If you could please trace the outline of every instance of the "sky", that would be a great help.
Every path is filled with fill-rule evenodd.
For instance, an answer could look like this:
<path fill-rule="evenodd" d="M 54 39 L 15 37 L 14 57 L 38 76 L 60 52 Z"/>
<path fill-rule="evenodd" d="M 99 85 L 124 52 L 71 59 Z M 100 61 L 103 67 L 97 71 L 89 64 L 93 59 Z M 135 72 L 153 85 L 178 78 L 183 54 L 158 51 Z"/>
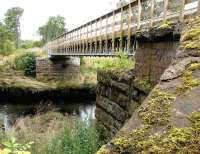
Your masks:
<path fill-rule="evenodd" d="M 0 20 L 2 20 L 7 10 L 8 9 L 12 7 L 20 7 L 24 9 L 24 13 L 21 19 L 21 38 L 24 40 L 31 39 L 35 40 L 39 39 L 39 35 L 37 33 L 37 28 L 45 24 L 50 16 L 53 16 L 60 15 L 66 18 L 66 27 L 69 31 L 70 30 L 79 26 L 108 12 L 116 8 L 116 4 L 118 0 L 0 0 Z"/>

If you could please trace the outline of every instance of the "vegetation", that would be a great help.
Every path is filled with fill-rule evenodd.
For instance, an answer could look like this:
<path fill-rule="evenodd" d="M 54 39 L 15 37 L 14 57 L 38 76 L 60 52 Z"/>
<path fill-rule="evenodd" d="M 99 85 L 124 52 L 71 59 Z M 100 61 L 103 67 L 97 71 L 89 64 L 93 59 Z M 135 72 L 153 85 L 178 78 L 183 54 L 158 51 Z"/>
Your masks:
<path fill-rule="evenodd" d="M 39 114 L 33 117 L 28 117 L 21 119 L 15 127 L 10 131 L 0 137 L 1 140 L 0 143 L 4 143 L 5 140 L 8 141 L 14 137 L 21 144 L 17 144 L 18 147 L 26 147 L 31 144 L 29 151 L 33 154 L 81 154 L 91 154 L 95 153 L 98 149 L 99 145 L 98 144 L 98 135 L 94 126 L 92 122 L 89 124 L 74 117 L 66 117 L 60 113 L 54 112 L 48 112 L 43 114 Z"/>
<path fill-rule="evenodd" d="M 33 76 L 33 78 L 36 74 L 36 56 L 32 53 L 26 53 L 22 54 L 16 57 L 14 61 L 14 65 L 16 70 L 21 70 L 23 71 L 25 76 Z"/>
<path fill-rule="evenodd" d="M 65 22 L 65 18 L 61 16 L 53 16 L 49 17 L 49 18 L 47 22 L 44 26 L 39 27 L 38 33 L 39 31 L 39 33 L 42 37 L 42 41 L 45 43 L 50 40 L 54 39 L 60 35 L 66 32 L 65 25 L 66 25 Z"/>
<path fill-rule="evenodd" d="M 21 8 L 17 7 L 13 7 L 13 8 L 7 10 L 7 13 L 5 15 L 5 24 L 7 28 L 8 31 L 12 34 L 12 38 L 15 43 L 16 43 L 16 47 L 18 48 L 19 47 L 20 35 L 21 34 L 20 29 L 20 18 L 23 14 L 24 10 Z"/>
<path fill-rule="evenodd" d="M 199 31 L 200 27 L 200 21 L 199 17 L 195 17 L 197 18 L 190 19 L 188 22 L 187 27 L 189 27 L 186 32 L 185 30 L 183 33 L 182 42 L 182 48 L 186 50 L 184 51 L 196 50 L 198 53 L 200 50 L 200 44 L 199 40 L 200 30 Z"/>
<path fill-rule="evenodd" d="M 20 48 L 27 49 L 37 47 L 42 47 L 43 43 L 42 41 L 38 41 L 28 40 L 24 40 L 26 41 L 21 41 Z"/>
<path fill-rule="evenodd" d="M 16 47 L 20 46 L 19 45 L 20 35 L 20 17 L 21 17 L 23 13 L 23 9 L 16 7 L 9 9 L 5 15 L 5 18 L 3 22 L 0 21 L 0 55 L 7 55 L 14 51 Z"/>
<path fill-rule="evenodd" d="M 200 85 L 200 81 L 199 81 L 196 79 L 194 79 L 193 74 L 194 71 L 196 70 L 200 70 L 200 63 L 192 63 L 184 73 L 182 76 L 182 84 L 177 87 L 176 90 L 178 94 L 182 94 L 186 92 L 187 91 L 191 90 L 192 88 Z"/>
<path fill-rule="evenodd" d="M 29 142 L 29 143 L 22 145 L 24 144 L 21 144 L 17 143 L 15 138 L 13 137 L 8 141 L 4 142 L 1 144 L 5 147 L 4 148 L 3 150 L 0 149 L 1 154 L 32 154 L 28 151 L 26 150 L 30 149 L 32 144 L 33 144 L 33 142 Z"/>
<path fill-rule="evenodd" d="M 164 91 L 159 89 L 156 89 L 152 92 L 151 97 L 151 98 L 146 106 L 140 110 L 139 111 L 139 116 L 142 120 L 145 125 L 151 125 L 149 126 L 156 125 L 165 125 L 169 122 L 170 114 L 170 107 L 172 103 L 175 99 L 175 96 L 171 95 Z"/>
<path fill-rule="evenodd" d="M 151 130 L 151 129 L 147 128 L 143 128 L 141 129 L 135 130 L 129 134 L 126 138 L 120 137 L 113 141 L 114 145 L 116 146 L 115 148 L 116 152 L 121 153 L 131 153 L 129 154 L 138 153 L 162 153 L 166 154 L 177 153 L 189 153 L 194 154 L 199 152 L 200 145 L 199 144 L 200 137 L 199 136 L 200 131 L 199 127 L 200 123 L 200 112 L 194 112 L 188 117 L 191 123 L 191 127 L 179 128 L 175 127 L 169 128 L 169 130 L 168 131 L 163 133 L 164 134 L 155 134 L 150 136 L 149 134 Z M 105 153 L 102 152 L 97 154 L 107 154 L 109 153 Z"/>

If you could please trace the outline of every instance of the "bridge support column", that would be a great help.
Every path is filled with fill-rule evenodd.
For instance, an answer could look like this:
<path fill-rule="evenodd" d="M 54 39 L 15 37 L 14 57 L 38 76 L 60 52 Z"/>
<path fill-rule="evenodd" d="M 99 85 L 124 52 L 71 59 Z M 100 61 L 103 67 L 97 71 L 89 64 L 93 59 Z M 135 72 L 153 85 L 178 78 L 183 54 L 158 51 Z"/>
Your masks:
<path fill-rule="evenodd" d="M 42 80 L 63 80 L 76 81 L 80 80 L 80 58 L 69 57 L 59 56 L 53 56 L 55 57 L 47 58 L 38 58 L 36 61 L 36 73 L 37 79 Z"/>

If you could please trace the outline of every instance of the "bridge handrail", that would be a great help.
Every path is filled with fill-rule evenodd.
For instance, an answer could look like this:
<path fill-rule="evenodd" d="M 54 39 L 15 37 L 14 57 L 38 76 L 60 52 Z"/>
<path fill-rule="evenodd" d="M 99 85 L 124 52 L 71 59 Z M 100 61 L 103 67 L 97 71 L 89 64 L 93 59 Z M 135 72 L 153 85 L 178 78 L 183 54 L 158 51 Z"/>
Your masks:
<path fill-rule="evenodd" d="M 200 0 L 193 0 L 186 4 L 186 0 L 180 0 L 181 4 L 180 2 L 177 6 L 179 10 L 173 11 L 169 9 L 169 0 L 134 0 L 128 4 L 121 7 L 99 17 L 76 28 L 57 37 L 45 45 L 46 50 L 51 54 L 54 50 L 58 50 L 64 48 L 65 52 L 75 52 L 76 49 L 70 49 L 73 48 L 77 48 L 78 50 L 80 47 L 82 52 L 84 47 L 86 51 L 90 47 L 94 44 L 96 50 L 98 39 L 101 44 L 104 38 L 107 42 L 109 36 L 113 42 L 115 42 L 116 36 L 119 33 L 120 40 L 124 39 L 123 38 L 124 33 L 126 33 L 128 42 L 128 46 L 130 46 L 130 38 L 133 32 L 138 30 L 142 28 L 149 28 L 153 27 L 155 23 L 161 21 L 165 22 L 167 19 L 178 18 L 179 21 L 183 22 L 184 16 L 196 13 L 200 15 Z M 157 9 L 163 10 L 157 14 L 156 13 Z M 115 43 L 112 43 L 112 52 L 114 47 Z M 159 4 L 164 6 L 157 8 Z M 120 48 L 122 45 L 122 41 L 120 42 Z M 146 4 L 146 8 L 142 6 Z M 176 0 L 171 0 L 172 3 Z M 121 20 L 117 20 L 118 17 Z"/>

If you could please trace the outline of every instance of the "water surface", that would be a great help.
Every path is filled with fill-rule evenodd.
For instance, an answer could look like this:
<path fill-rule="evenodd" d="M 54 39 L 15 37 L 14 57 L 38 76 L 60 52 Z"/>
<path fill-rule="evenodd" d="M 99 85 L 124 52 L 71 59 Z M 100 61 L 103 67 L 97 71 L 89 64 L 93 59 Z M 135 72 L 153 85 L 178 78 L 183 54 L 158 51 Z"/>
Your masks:
<path fill-rule="evenodd" d="M 67 116 L 67 115 L 71 115 L 79 117 L 83 120 L 89 121 L 91 119 L 95 119 L 95 107 L 94 102 L 88 100 L 86 101 L 74 101 L 62 100 L 46 101 L 42 100 L 44 101 L 27 103 L 13 102 L 8 102 L 10 101 L 4 102 L 0 102 L 0 125 L 4 125 L 5 130 L 8 130 L 14 124 L 17 119 L 22 117 L 29 116 L 34 116 L 38 111 L 42 112 L 47 109 L 51 108 L 51 110 L 62 113 L 63 114 Z"/>

